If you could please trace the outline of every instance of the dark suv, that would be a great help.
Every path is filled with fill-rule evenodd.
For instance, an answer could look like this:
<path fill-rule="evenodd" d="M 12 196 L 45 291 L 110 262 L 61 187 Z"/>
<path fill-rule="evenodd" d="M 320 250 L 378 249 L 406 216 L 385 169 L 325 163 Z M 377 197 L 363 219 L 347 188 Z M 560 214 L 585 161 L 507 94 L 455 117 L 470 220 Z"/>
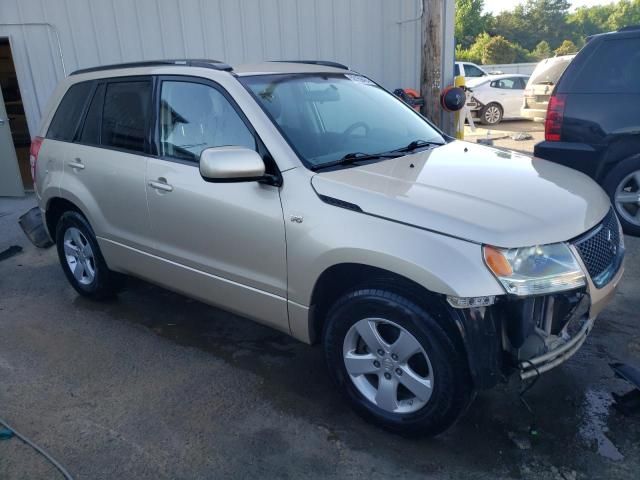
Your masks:
<path fill-rule="evenodd" d="M 581 171 L 593 178 L 604 188 L 610 197 L 626 233 L 640 236 L 640 26 L 635 26 L 592 37 L 571 63 L 558 83 L 549 102 L 545 126 L 545 140 L 535 146 L 535 156 L 553 161 Z"/>

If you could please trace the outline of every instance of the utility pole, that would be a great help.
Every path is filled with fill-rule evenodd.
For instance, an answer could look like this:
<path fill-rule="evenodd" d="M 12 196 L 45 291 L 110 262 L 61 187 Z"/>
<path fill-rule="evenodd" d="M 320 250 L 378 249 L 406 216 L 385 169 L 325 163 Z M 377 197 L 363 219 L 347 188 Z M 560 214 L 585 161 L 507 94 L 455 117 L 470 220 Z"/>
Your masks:
<path fill-rule="evenodd" d="M 455 4 L 454 0 L 422 0 L 423 10 L 421 31 L 422 37 L 421 62 L 421 92 L 425 99 L 423 114 L 447 133 L 454 134 L 453 115 L 443 111 L 440 105 L 440 93 L 446 86 L 453 85 L 453 75 L 455 50 L 454 39 L 454 12 Z"/>

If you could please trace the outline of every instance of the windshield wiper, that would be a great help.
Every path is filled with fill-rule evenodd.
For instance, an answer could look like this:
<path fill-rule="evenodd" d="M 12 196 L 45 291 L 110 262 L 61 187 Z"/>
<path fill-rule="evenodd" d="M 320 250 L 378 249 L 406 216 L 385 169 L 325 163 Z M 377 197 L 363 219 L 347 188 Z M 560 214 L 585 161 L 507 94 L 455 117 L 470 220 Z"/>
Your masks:
<path fill-rule="evenodd" d="M 427 146 L 440 146 L 444 144 L 440 142 L 428 141 L 419 139 L 411 142 L 407 145 L 398 149 L 391 151 L 394 152 L 411 152 L 419 148 Z"/>
<path fill-rule="evenodd" d="M 361 152 L 353 152 L 345 155 L 340 159 L 313 166 L 312 170 L 316 171 L 336 166 L 346 165 L 350 165 L 360 161 L 394 158 L 401 156 L 398 152 L 368 154 Z"/>

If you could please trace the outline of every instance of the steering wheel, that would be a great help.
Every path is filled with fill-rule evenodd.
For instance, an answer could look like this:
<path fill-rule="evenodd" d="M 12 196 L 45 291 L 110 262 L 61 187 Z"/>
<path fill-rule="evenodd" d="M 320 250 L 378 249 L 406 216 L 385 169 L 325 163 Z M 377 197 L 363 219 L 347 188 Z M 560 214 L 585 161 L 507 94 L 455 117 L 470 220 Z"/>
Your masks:
<path fill-rule="evenodd" d="M 344 136 L 350 136 L 353 132 L 355 130 L 359 128 L 363 128 L 365 131 L 365 136 L 368 136 L 370 131 L 370 127 L 365 123 L 361 121 L 354 123 L 347 128 L 343 133 Z"/>

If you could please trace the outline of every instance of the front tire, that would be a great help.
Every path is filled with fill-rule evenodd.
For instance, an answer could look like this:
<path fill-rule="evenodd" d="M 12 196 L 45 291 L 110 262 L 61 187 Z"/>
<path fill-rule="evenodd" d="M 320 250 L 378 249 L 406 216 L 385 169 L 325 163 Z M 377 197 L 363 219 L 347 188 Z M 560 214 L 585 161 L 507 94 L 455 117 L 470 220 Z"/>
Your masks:
<path fill-rule="evenodd" d="M 640 236 L 640 155 L 635 155 L 620 162 L 613 169 L 605 179 L 602 185 L 609 196 L 618 216 L 625 233 L 631 235 Z"/>
<path fill-rule="evenodd" d="M 109 270 L 103 257 L 92 229 L 84 216 L 74 211 L 68 211 L 62 215 L 56 226 L 56 243 L 59 259 L 63 270 L 69 282 L 79 294 L 94 299 L 102 299 L 114 297 L 120 282 L 118 274 Z"/>
<path fill-rule="evenodd" d="M 473 395 L 473 387 L 466 360 L 466 356 L 454 335 L 441 326 L 429 312 L 408 298 L 389 291 L 377 289 L 361 289 L 344 296 L 329 310 L 323 336 L 325 355 L 330 374 L 356 411 L 367 419 L 393 432 L 409 435 L 437 435 L 450 427 L 467 407 Z"/>
<path fill-rule="evenodd" d="M 489 125 L 491 126 L 499 124 L 502 120 L 503 116 L 503 109 L 498 103 L 492 102 L 482 108 L 480 112 L 480 122 L 484 125 Z"/>

